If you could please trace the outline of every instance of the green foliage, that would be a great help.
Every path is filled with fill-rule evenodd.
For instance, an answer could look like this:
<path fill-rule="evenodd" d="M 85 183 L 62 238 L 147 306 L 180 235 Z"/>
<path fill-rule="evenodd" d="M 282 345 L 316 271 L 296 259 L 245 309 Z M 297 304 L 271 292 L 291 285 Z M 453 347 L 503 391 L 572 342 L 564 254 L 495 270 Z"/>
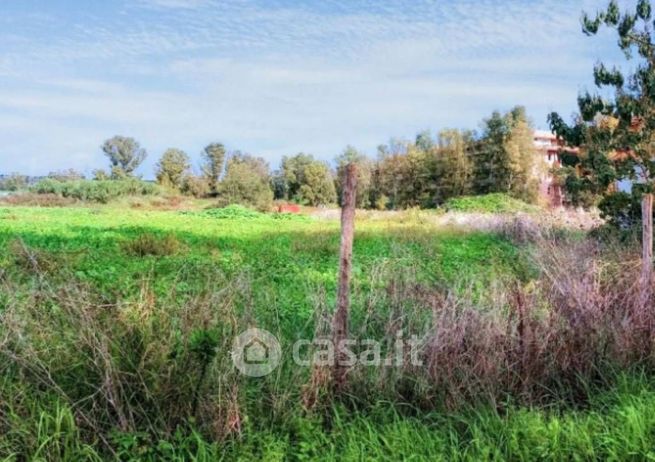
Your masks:
<path fill-rule="evenodd" d="M 392 209 L 416 207 L 429 208 L 437 207 L 453 197 L 494 192 L 503 192 L 528 202 L 536 202 L 539 183 L 539 175 L 543 170 L 533 144 L 532 128 L 523 107 L 517 107 L 504 115 L 496 112 L 485 123 L 485 131 L 479 140 L 472 131 L 444 130 L 440 132 L 435 143 L 428 131 L 418 135 L 416 144 L 394 140 L 387 145 L 379 147 L 379 158 L 373 169 L 370 199 L 372 205 L 378 208 L 384 205 Z"/>
<path fill-rule="evenodd" d="M 50 172 L 48 175 L 48 178 L 58 181 L 62 182 L 71 181 L 76 181 L 85 179 L 83 174 L 71 168 L 66 170 Z"/>
<path fill-rule="evenodd" d="M 472 461 L 491 460 L 495 461 L 626 460 L 648 460 L 654 457 L 651 426 L 655 423 L 655 414 L 652 410 L 655 400 L 652 384 L 644 384 L 638 376 L 624 378 L 625 385 L 605 394 L 601 394 L 584 410 L 561 412 L 557 410 L 524 409 L 511 406 L 502 410 L 487 408 L 475 409 L 452 415 L 432 415 L 421 418 L 401 414 L 389 409 L 387 403 L 380 403 L 378 410 L 366 415 L 358 414 L 349 418 L 343 409 L 335 408 L 329 416 L 331 424 L 329 428 L 317 424 L 307 417 L 294 424 L 293 438 L 280 439 L 279 432 L 266 429 L 234 445 L 228 458 L 271 460 L 389 461 L 407 458 L 418 461 Z"/>
<path fill-rule="evenodd" d="M 113 179 L 123 179 L 133 176 L 134 172 L 141 164 L 147 156 L 146 152 L 134 138 L 121 136 L 117 135 L 110 139 L 106 140 L 102 146 L 102 150 L 109 160 Z"/>
<path fill-rule="evenodd" d="M 199 329 L 192 332 L 189 341 L 189 350 L 198 362 L 203 365 L 207 365 L 213 360 L 216 355 L 216 350 L 219 345 L 219 333 L 214 330 Z"/>
<path fill-rule="evenodd" d="M 449 211 L 484 213 L 504 213 L 533 212 L 538 211 L 536 207 L 502 193 L 496 193 L 479 196 L 465 196 L 451 199 L 446 202 L 444 208 Z"/>
<path fill-rule="evenodd" d="M 0 212 L 0 265 L 3 269 L 0 309 L 10 321 L 1 325 L 0 373 L 0 413 L 0 458 L 35 460 L 105 460 L 117 457 L 121 460 L 393 460 L 411 453 L 418 460 L 508 458 L 527 459 L 616 458 L 629 452 L 637 459 L 649 456 L 655 385 L 631 372 L 623 386 L 610 369 L 603 369 L 603 380 L 619 384 L 608 396 L 592 387 L 571 391 L 584 405 L 582 411 L 559 402 L 523 407 L 507 398 L 454 411 L 433 385 L 412 379 L 400 380 L 391 369 L 369 381 L 357 370 L 345 406 L 331 400 L 312 412 L 304 408 L 301 393 L 312 383 L 309 372 L 285 363 L 269 377 L 254 380 L 237 376 L 229 356 L 232 337 L 254 323 L 278 335 L 286 352 L 295 339 L 315 336 L 314 319 L 335 303 L 339 238 L 339 221 L 263 214 L 235 206 L 198 213 L 147 211 L 105 207 L 60 209 L 10 208 Z M 413 220 L 358 220 L 353 263 L 353 330 L 374 337 L 384 331 L 386 318 L 397 312 L 410 329 L 433 317 L 432 305 L 440 287 L 456 290 L 487 292 L 501 280 L 523 274 L 524 253 L 497 234 L 452 232 Z M 452 344 L 467 360 L 476 354 L 493 355 L 478 344 L 466 344 L 490 321 L 506 314 L 505 298 L 497 305 L 479 303 L 480 313 L 469 311 L 462 319 L 479 319 L 483 324 L 470 324 L 466 340 Z M 122 244 L 149 234 L 158 242 L 167 235 L 174 236 L 186 249 L 160 258 L 141 258 L 140 253 L 122 252 Z M 510 319 L 502 318 L 495 335 L 503 335 Z M 224 213 L 223 220 L 211 220 L 211 213 Z M 26 244 L 17 249 L 17 237 Z"/>
<path fill-rule="evenodd" d="M 112 441 L 116 447 L 116 458 L 122 462 L 185 462 L 190 460 L 202 462 L 209 462 L 221 459 L 221 450 L 217 444 L 208 442 L 202 435 L 195 431 L 185 432 L 178 429 L 172 436 L 163 436 L 158 439 L 145 432 L 127 433 L 116 432 L 113 436 Z"/>
<path fill-rule="evenodd" d="M 164 186 L 176 189 L 178 190 L 182 188 L 184 180 L 190 169 L 190 160 L 187 154 L 181 150 L 172 148 L 165 151 L 157 165 L 157 170 L 156 175 L 158 183 Z"/>
<path fill-rule="evenodd" d="M 655 88 L 653 81 L 655 74 L 655 45 L 652 38 L 651 5 L 648 0 L 639 0 L 636 5 L 621 11 L 616 1 L 612 1 L 592 19 L 586 14 L 582 17 L 583 32 L 588 35 L 595 35 L 603 25 L 616 31 L 619 46 L 628 60 L 632 59 L 631 74 L 625 74 L 616 67 L 609 69 L 601 62 L 594 67 L 594 80 L 602 94 L 583 93 L 578 98 L 579 115 L 570 126 L 556 113 L 550 114 L 549 119 L 552 129 L 571 146 L 580 147 L 580 152 L 574 169 L 570 169 L 566 184 L 573 202 L 581 197 L 586 198 L 593 197 L 587 202 L 596 202 L 600 197 L 613 194 L 611 186 L 622 180 L 644 184 L 637 192 L 641 194 L 653 191 L 653 174 L 655 127 L 652 116 L 655 109 Z M 606 214 L 618 213 L 610 218 L 615 225 L 624 222 L 629 214 L 628 197 L 621 195 L 606 198 L 602 203 Z M 605 98 L 612 93 L 613 98 Z"/>
<path fill-rule="evenodd" d="M 337 195 L 341 203 L 343 179 L 346 166 L 351 163 L 357 164 L 357 188 L 356 205 L 360 208 L 368 208 L 370 205 L 373 168 L 373 163 L 368 157 L 351 146 L 348 146 L 340 156 L 336 160 L 337 168 L 336 183 Z"/>
<path fill-rule="evenodd" d="M 211 188 L 209 182 L 205 176 L 198 176 L 189 174 L 184 176 L 182 182 L 181 191 L 183 194 L 192 196 L 196 198 L 202 198 L 207 196 L 211 193 Z"/>
<path fill-rule="evenodd" d="M 400 209 L 414 207 L 429 207 L 434 206 L 434 198 L 438 177 L 435 176 L 436 170 L 433 164 L 434 158 L 433 153 L 420 150 L 414 144 L 392 140 L 389 145 L 379 147 L 379 158 L 374 175 L 374 192 L 372 196 L 373 202 L 377 204 L 378 198 L 384 196 L 388 197 L 388 206 L 392 209 Z"/>
<path fill-rule="evenodd" d="M 471 152 L 473 144 L 473 134 L 470 132 L 464 132 L 457 130 L 444 130 L 439 133 L 437 157 L 436 167 L 438 172 L 437 185 L 437 197 L 436 202 L 440 204 L 452 197 L 464 196 L 470 193 L 472 188 L 472 181 L 473 165 L 471 157 Z"/>
<path fill-rule="evenodd" d="M 310 217 L 303 215 L 288 213 L 263 213 L 237 204 L 233 204 L 222 208 L 213 208 L 205 210 L 199 213 L 183 213 L 187 215 L 199 216 L 222 220 L 276 220 L 302 222 L 312 221 Z"/>
<path fill-rule="evenodd" d="M 484 132 L 475 149 L 474 158 L 474 168 L 473 191 L 478 194 L 485 194 L 497 192 L 508 193 L 515 197 L 531 202 L 535 202 L 537 197 L 539 165 L 536 163 L 538 159 L 532 139 L 532 128 L 523 107 L 516 107 L 505 115 L 495 112 L 484 123 Z"/>
<path fill-rule="evenodd" d="M 217 219 L 258 219 L 266 216 L 261 213 L 240 205 L 233 204 L 222 208 L 217 208 L 209 209 L 201 213 L 205 216 Z"/>
<path fill-rule="evenodd" d="M 26 189 L 28 185 L 28 180 L 26 176 L 17 173 L 13 173 L 8 176 L 0 180 L 0 191 L 18 191 Z"/>
<path fill-rule="evenodd" d="M 630 193 L 622 192 L 618 191 L 609 193 L 603 196 L 598 205 L 602 217 L 611 225 L 619 229 L 628 230 L 641 224 L 641 203 L 642 191 L 638 188 L 634 188 Z"/>
<path fill-rule="evenodd" d="M 237 153 L 231 156 L 227 163 L 225 175 L 219 186 L 219 203 L 223 205 L 238 204 L 253 207 L 264 212 L 271 209 L 273 198 L 273 192 L 270 185 L 270 174 L 267 162 L 262 158 Z"/>
<path fill-rule="evenodd" d="M 63 182 L 51 179 L 43 179 L 29 189 L 36 194 L 53 194 L 67 198 L 71 198 L 82 201 L 105 203 L 120 197 L 131 196 L 136 196 L 155 195 L 159 193 L 158 187 L 154 184 L 134 179 L 122 180 L 109 180 L 99 181 L 87 180 L 69 181 Z"/>
<path fill-rule="evenodd" d="M 327 164 L 316 160 L 310 155 L 300 153 L 295 156 L 289 157 L 285 156 L 282 160 L 281 171 L 277 173 L 276 190 L 281 196 L 277 197 L 314 206 L 332 204 L 336 202 L 336 191 L 332 174 Z"/>
<path fill-rule="evenodd" d="M 110 175 L 104 170 L 102 169 L 96 169 L 92 171 L 93 177 L 93 179 L 97 181 L 105 181 L 111 179 Z"/>
<path fill-rule="evenodd" d="M 123 245 L 124 251 L 131 255 L 140 257 L 151 256 L 166 256 L 173 255 L 179 252 L 181 248 L 181 244 L 175 235 L 170 234 L 166 234 L 162 236 L 154 233 L 143 233 L 134 239 L 126 242 Z"/>
<path fill-rule="evenodd" d="M 370 411 L 349 413 L 343 406 L 334 406 L 321 418 L 301 413 L 276 425 L 252 423 L 243 435 L 224 444 L 214 443 L 198 432 L 178 430 L 170 435 L 154 436 L 145 432 L 115 432 L 111 439 L 118 460 L 133 462 L 233 461 L 258 460 L 392 461 L 406 456 L 418 461 L 450 460 L 454 461 L 505 460 L 529 461 L 592 460 L 648 460 L 655 457 L 652 447 L 652 429 L 655 424 L 655 385 L 638 375 L 623 375 L 618 386 L 608 392 L 598 393 L 588 405 L 578 410 L 559 408 L 544 409 L 507 406 L 502 409 L 474 408 L 458 413 L 413 415 L 390 409 L 389 403 L 380 403 Z M 13 433 L 0 435 L 0 453 L 12 460 L 56 460 L 64 462 L 109 460 L 109 456 L 98 447 L 94 447 L 85 442 L 71 410 L 60 406 L 45 407 L 37 404 L 42 418 L 34 422 L 12 416 Z"/>
<path fill-rule="evenodd" d="M 510 129 L 507 119 L 495 110 L 490 118 L 485 120 L 483 137 L 475 151 L 474 189 L 477 194 L 486 194 L 496 192 L 505 192 L 509 191 L 511 172 L 508 157 L 505 148 L 505 144 L 510 134 Z"/>
<path fill-rule="evenodd" d="M 213 195 L 218 194 L 218 184 L 224 168 L 226 152 L 224 145 L 221 143 L 211 143 L 203 150 L 203 163 L 201 167 L 203 174 L 207 180 L 210 191 Z"/>

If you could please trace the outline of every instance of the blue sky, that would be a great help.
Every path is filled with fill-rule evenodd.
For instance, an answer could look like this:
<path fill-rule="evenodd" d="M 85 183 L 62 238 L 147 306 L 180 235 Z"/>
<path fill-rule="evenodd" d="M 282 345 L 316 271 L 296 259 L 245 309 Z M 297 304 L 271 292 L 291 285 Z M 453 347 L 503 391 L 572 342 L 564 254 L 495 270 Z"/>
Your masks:
<path fill-rule="evenodd" d="M 593 86 L 591 71 L 596 60 L 616 61 L 615 38 L 607 33 L 591 39 L 581 34 L 579 20 L 582 9 L 592 11 L 606 4 L 588 0 L 163 0 L 0 0 L 0 172 L 18 171 L 35 175 L 69 167 L 88 172 L 107 163 L 99 148 L 103 140 L 117 133 L 136 137 L 150 155 L 139 173 L 152 178 L 153 165 L 166 147 L 180 147 L 197 162 L 202 147 L 213 140 L 267 158 L 275 169 L 282 155 L 304 151 L 330 161 L 349 143 L 374 156 L 376 146 L 393 137 L 412 138 L 421 129 L 474 128 L 494 109 L 505 110 L 516 104 L 524 104 L 537 127 L 546 129 L 546 114 L 554 109 L 566 115 L 574 112 L 577 93 Z"/>

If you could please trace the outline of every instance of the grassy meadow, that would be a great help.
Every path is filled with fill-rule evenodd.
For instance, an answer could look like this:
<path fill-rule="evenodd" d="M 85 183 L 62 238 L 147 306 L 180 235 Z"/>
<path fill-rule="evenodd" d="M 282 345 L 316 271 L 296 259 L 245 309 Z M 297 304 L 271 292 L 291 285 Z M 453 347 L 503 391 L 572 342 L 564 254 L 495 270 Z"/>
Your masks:
<path fill-rule="evenodd" d="M 345 394 L 334 396 L 325 370 L 297 366 L 290 360 L 293 341 L 328 336 L 330 314 L 335 304 L 340 222 L 311 215 L 264 214 L 237 207 L 206 209 L 200 204 L 168 210 L 123 201 L 106 205 L 55 207 L 0 206 L 0 460 L 594 460 L 642 460 L 655 457 L 652 451 L 655 425 L 655 383 L 651 372 L 650 319 L 623 295 L 632 289 L 628 275 L 635 267 L 629 258 L 614 258 L 616 249 L 573 230 L 550 230 L 545 237 L 526 237 L 528 215 L 506 215 L 502 226 L 484 231 L 440 224 L 438 212 L 360 213 L 356 226 L 352 293 L 351 336 L 382 340 L 385 355 L 397 330 L 423 338 L 424 368 L 355 367 Z M 241 376 L 231 363 L 230 350 L 233 337 L 253 325 L 276 334 L 283 348 L 282 365 L 269 376 L 255 379 Z M 476 209 L 467 202 L 456 207 Z"/>

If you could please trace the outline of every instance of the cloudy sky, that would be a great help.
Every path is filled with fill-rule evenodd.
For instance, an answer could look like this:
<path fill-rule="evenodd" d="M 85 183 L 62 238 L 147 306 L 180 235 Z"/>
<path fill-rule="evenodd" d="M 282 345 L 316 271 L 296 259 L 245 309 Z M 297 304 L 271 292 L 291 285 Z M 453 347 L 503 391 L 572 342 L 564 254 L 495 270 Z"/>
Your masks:
<path fill-rule="evenodd" d="M 546 128 L 546 114 L 554 109 L 566 115 L 574 112 L 577 93 L 593 86 L 591 71 L 596 60 L 616 61 L 615 38 L 608 33 L 590 39 L 581 34 L 579 20 L 582 9 L 592 11 L 606 3 L 589 0 L 51 0 L 0 0 L 0 171 L 45 174 L 52 170 L 72 167 L 87 173 L 106 164 L 98 146 L 115 133 L 136 137 L 149 152 L 149 159 L 139 172 L 151 178 L 153 165 L 166 147 L 182 147 L 196 162 L 203 146 L 212 141 L 223 141 L 228 147 L 264 156 L 275 168 L 282 155 L 304 151 L 329 161 L 349 143 L 373 155 L 376 146 L 392 137 L 411 138 L 421 129 L 474 128 L 494 109 L 505 110 L 516 104 L 525 104 L 537 128 Z"/>

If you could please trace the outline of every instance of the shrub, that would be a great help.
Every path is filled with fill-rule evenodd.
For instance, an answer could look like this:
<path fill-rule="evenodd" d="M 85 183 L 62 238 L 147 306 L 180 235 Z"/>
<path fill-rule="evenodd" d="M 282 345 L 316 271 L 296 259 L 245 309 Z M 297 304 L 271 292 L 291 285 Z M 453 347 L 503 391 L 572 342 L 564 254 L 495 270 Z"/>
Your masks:
<path fill-rule="evenodd" d="M 273 192 L 270 185 L 270 178 L 268 164 L 261 158 L 245 155 L 233 155 L 228 161 L 224 178 L 219 185 L 219 205 L 240 204 L 255 208 L 260 211 L 269 211 L 272 205 L 273 197 Z"/>
<path fill-rule="evenodd" d="M 230 219 L 237 220 L 241 219 L 252 220 L 271 220 L 294 221 L 307 221 L 311 219 L 305 215 L 290 213 L 264 213 L 239 205 L 233 204 L 225 207 L 208 209 L 202 212 L 201 215 L 209 218 L 218 219 Z"/>
<path fill-rule="evenodd" d="M 142 196 L 159 194 L 160 191 L 157 185 L 135 179 L 119 180 L 114 181 L 110 180 L 99 180 L 101 181 L 87 180 L 69 181 L 63 182 L 52 179 L 45 179 L 32 186 L 31 191 L 38 194 L 55 194 L 67 198 L 71 198 L 83 201 L 105 203 L 117 198 L 127 196 Z"/>
<path fill-rule="evenodd" d="M 631 193 L 621 192 L 619 191 L 607 194 L 599 202 L 598 207 L 601 213 L 601 217 L 607 220 L 608 224 L 622 230 L 626 230 L 641 224 L 641 192 L 635 188 Z"/>
<path fill-rule="evenodd" d="M 59 195 L 50 193 L 44 194 L 39 194 L 26 192 L 12 195 L 0 198 L 0 202 L 11 205 L 18 206 L 58 207 L 62 207 L 69 206 L 75 203 L 75 199 L 63 197 Z"/>
<path fill-rule="evenodd" d="M 477 196 L 464 196 L 448 200 L 444 206 L 447 211 L 490 213 L 503 213 L 532 212 L 537 211 L 536 207 L 502 193 L 494 193 L 490 194 Z"/>
<path fill-rule="evenodd" d="M 28 177 L 17 173 L 12 173 L 11 175 L 4 177 L 0 180 L 0 190 L 9 191 L 18 191 L 27 188 L 28 182 Z"/>
<path fill-rule="evenodd" d="M 203 212 L 203 215 L 217 219 L 257 219 L 266 217 L 266 215 L 243 206 L 239 205 L 229 205 L 222 208 L 209 209 Z"/>
<path fill-rule="evenodd" d="M 140 257 L 149 256 L 166 256 L 173 255 L 179 252 L 181 248 L 181 244 L 175 235 L 169 234 L 162 236 L 152 233 L 143 233 L 136 238 L 123 244 L 123 249 L 129 254 Z"/>
<path fill-rule="evenodd" d="M 190 195 L 197 198 L 207 197 L 210 194 L 211 190 L 209 182 L 206 177 L 200 177 L 193 175 L 188 175 L 184 177 L 182 183 L 181 192 L 186 195 Z"/>

